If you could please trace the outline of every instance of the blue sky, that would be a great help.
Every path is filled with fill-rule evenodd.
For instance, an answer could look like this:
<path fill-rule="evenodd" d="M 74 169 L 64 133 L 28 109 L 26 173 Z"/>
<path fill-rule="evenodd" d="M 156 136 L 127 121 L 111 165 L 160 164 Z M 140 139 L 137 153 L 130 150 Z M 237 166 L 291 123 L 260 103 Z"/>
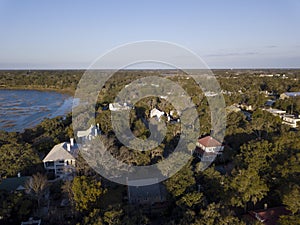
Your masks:
<path fill-rule="evenodd" d="M 177 1 L 165 0 L 129 0 L 125 1 L 53 0 L 0 0 L 0 68 L 10 68 L 14 69 L 23 68 L 85 68 L 98 57 L 116 46 L 130 42 L 145 40 L 159 40 L 168 41 L 182 45 L 195 52 L 212 68 L 264 68 L 277 67 L 300 68 L 300 0 L 244 0 Z"/>

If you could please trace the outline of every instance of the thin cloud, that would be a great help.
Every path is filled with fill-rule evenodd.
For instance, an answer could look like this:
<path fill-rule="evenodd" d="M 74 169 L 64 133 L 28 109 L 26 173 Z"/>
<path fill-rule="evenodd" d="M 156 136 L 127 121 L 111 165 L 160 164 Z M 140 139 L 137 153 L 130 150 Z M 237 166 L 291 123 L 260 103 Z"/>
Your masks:
<path fill-rule="evenodd" d="M 280 46 L 274 45 L 268 45 L 264 47 L 268 48 L 278 48 Z"/>
<path fill-rule="evenodd" d="M 238 56 L 244 56 L 255 55 L 259 55 L 259 53 L 257 52 L 239 52 L 241 53 L 236 52 L 230 52 L 232 53 L 227 53 L 213 54 L 209 54 L 204 56 L 207 57 L 223 57 Z"/>

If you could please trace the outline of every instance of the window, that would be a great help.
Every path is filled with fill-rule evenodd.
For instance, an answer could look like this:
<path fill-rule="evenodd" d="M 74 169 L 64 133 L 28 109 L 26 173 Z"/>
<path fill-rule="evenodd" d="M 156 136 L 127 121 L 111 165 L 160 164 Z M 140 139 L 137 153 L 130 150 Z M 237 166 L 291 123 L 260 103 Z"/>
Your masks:
<path fill-rule="evenodd" d="M 45 163 L 46 167 L 53 167 L 54 166 L 54 162 L 52 161 L 48 162 Z"/>

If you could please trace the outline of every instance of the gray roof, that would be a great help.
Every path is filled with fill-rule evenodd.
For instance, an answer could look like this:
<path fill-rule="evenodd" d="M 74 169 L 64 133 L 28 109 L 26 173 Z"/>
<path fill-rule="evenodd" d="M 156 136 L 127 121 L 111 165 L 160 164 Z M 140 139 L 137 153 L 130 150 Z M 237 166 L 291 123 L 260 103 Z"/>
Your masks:
<path fill-rule="evenodd" d="M 135 180 L 129 181 L 127 182 L 128 186 L 128 190 L 129 200 L 130 201 L 138 199 L 142 199 L 146 198 L 150 199 L 157 198 L 162 198 L 162 195 L 160 185 L 159 183 L 151 184 L 153 185 L 141 186 L 136 186 L 138 184 L 143 184 L 144 179 L 139 179 L 141 180 Z M 132 185 L 133 185 L 135 186 L 131 186 Z"/>
<path fill-rule="evenodd" d="M 300 92 L 285 92 L 284 94 L 290 97 L 299 96 L 300 96 Z"/>
<path fill-rule="evenodd" d="M 65 142 L 55 145 L 43 160 L 43 162 L 50 161 L 55 161 L 64 160 L 69 159 L 67 160 L 73 159 L 74 161 L 77 154 L 77 150 L 78 150 L 77 146 L 75 146 L 71 147 L 71 152 L 68 152 L 67 149 L 67 144 L 68 143 Z"/>
<path fill-rule="evenodd" d="M 10 192 L 11 191 L 20 190 L 24 190 L 25 188 L 25 184 L 27 180 L 31 178 L 30 176 L 25 176 L 21 177 L 17 177 L 7 178 L 1 181 L 0 184 L 0 190 L 5 190 Z"/>

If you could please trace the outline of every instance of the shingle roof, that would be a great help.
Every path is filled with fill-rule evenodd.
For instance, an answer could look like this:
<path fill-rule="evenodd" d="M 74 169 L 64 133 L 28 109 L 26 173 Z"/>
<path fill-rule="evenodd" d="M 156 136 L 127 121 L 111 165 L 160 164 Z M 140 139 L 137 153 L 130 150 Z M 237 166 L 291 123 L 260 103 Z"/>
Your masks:
<path fill-rule="evenodd" d="M 17 190 L 19 188 L 23 189 L 27 180 L 31 178 L 30 176 L 22 176 L 24 177 L 19 177 L 7 178 L 1 181 L 0 186 L 0 190 L 13 191 Z"/>
<path fill-rule="evenodd" d="M 55 145 L 43 160 L 43 162 L 50 161 L 56 161 L 68 159 L 75 159 L 76 153 L 74 150 L 75 147 L 73 147 L 72 154 L 73 152 L 73 156 L 70 151 L 69 153 L 67 150 L 67 143 L 66 142 L 62 143 Z"/>
<path fill-rule="evenodd" d="M 218 141 L 212 137 L 210 136 L 206 136 L 206 137 L 199 139 L 198 142 L 202 145 L 206 147 L 211 147 L 222 146 L 222 144 Z"/>

